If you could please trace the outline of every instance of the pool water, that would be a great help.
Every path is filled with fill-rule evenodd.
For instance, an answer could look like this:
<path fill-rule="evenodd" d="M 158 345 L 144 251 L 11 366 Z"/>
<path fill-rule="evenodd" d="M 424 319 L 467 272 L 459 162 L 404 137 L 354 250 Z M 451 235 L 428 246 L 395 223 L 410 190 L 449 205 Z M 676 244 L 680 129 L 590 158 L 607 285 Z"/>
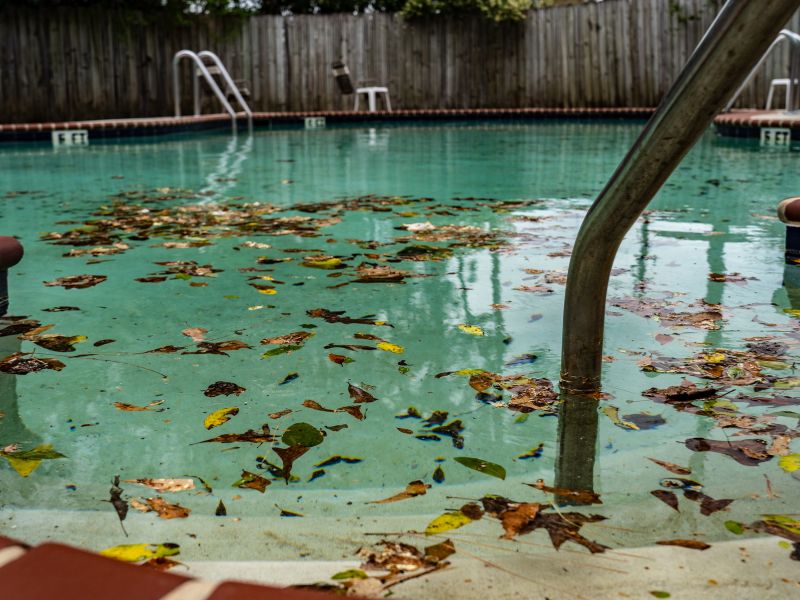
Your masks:
<path fill-rule="evenodd" d="M 800 481 L 779 460 L 799 451 L 794 373 L 798 331 L 800 276 L 783 263 L 783 227 L 773 215 L 776 202 L 798 191 L 797 150 L 767 151 L 750 142 L 704 136 L 628 235 L 618 255 L 609 291 L 603 398 L 571 429 L 570 462 L 559 461 L 557 402 L 526 413 L 508 407 L 515 392 L 495 377 L 516 375 L 558 382 L 563 282 L 580 219 L 640 131 L 639 122 L 458 124 L 257 131 L 252 137 L 218 134 L 129 142 L 110 142 L 66 150 L 31 144 L 0 148 L 0 234 L 19 236 L 27 254 L 10 273 L 10 315 L 26 319 L 0 322 L 0 327 L 30 322 L 30 331 L 0 337 L 0 360 L 16 352 L 63 362 L 63 367 L 22 374 L 0 373 L 0 448 L 19 443 L 21 452 L 48 444 L 65 457 L 44 460 L 25 477 L 6 460 L 0 461 L 0 530 L 31 541 L 53 538 L 96 548 L 134 542 L 178 542 L 186 559 L 333 558 L 347 556 L 386 521 L 422 531 L 433 516 L 490 493 L 530 502 L 552 502 L 552 496 L 523 484 L 538 481 L 592 485 L 603 504 L 575 509 L 607 516 L 605 524 L 588 524 L 581 532 L 611 547 L 636 546 L 674 538 L 716 541 L 735 537 L 724 522 L 752 523 L 765 514 L 797 514 Z M 644 390 L 704 380 L 684 374 L 646 372 L 639 363 L 651 357 L 725 356 L 755 342 L 781 343 L 780 356 L 759 365 L 766 392 L 744 384 L 723 389 L 718 399 L 677 405 L 641 395 Z M 159 494 L 136 483 L 120 483 L 125 501 L 158 497 L 192 510 L 188 518 L 160 519 L 155 512 L 128 511 L 125 537 L 108 496 L 115 475 L 123 480 L 194 477 L 195 490 Z M 747 466 L 722 453 L 693 451 L 684 442 L 691 437 L 720 441 L 762 438 L 770 448 L 782 434 L 776 454 Z M 298 422 L 321 428 L 323 439 L 296 459 L 287 484 L 279 471 L 281 435 Z M 697 482 L 707 496 L 734 502 L 710 515 L 662 480 L 678 476 Z M 664 312 L 722 311 L 714 329 L 676 324 Z M 424 419 L 445 410 L 443 425 L 461 421 L 456 440 L 406 413 L 413 406 Z M 457 457 L 473 457 L 503 466 L 505 480 L 463 466 Z M 266 423 L 275 442 L 203 441 L 248 431 L 262 435 Z M 388 503 L 370 503 L 399 494 L 414 480 L 431 486 L 424 495 Z M 79 274 L 108 277 L 89 287 L 66 288 L 58 280 Z M 268 480 L 266 491 L 235 486 L 245 471 Z M 654 490 L 677 491 L 679 513 L 652 495 Z M 204 393 L 221 380 L 245 389 L 229 395 Z M 647 457 L 691 468 L 691 475 L 673 474 Z M 209 414 L 233 408 L 217 427 L 205 428 Z M 781 397 L 772 403 L 732 400 L 738 395 Z M 51 334 L 73 337 L 71 349 L 53 345 Z M 264 545 L 266 532 L 281 529 L 281 543 Z M 261 341 L 299 332 L 311 334 L 267 343 Z M 494 544 L 501 528 L 482 525 Z M 304 531 L 307 538 L 295 545 L 293 531 Z"/>

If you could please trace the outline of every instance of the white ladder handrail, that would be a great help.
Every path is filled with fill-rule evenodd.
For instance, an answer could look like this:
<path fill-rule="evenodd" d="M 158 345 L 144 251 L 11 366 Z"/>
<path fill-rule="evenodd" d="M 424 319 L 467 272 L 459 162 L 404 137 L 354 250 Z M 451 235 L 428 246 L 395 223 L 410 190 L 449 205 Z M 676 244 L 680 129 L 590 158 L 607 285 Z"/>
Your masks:
<path fill-rule="evenodd" d="M 180 61 L 184 58 L 189 58 L 193 62 L 197 69 L 209 85 L 215 95 L 231 118 L 234 132 L 236 128 L 236 113 L 201 59 L 196 53 L 190 50 L 185 49 L 176 53 L 173 58 L 173 77 L 175 116 L 181 117 L 180 102 L 180 89 L 179 66 Z M 194 114 L 200 116 L 199 90 L 199 79 L 195 76 L 193 80 Z M 250 119 L 252 115 L 247 115 Z"/>
<path fill-rule="evenodd" d="M 729 112 L 741 93 L 754 77 L 758 70 L 766 60 L 773 49 L 781 42 L 785 40 L 789 42 L 795 48 L 800 47 L 800 35 L 788 29 L 783 29 L 771 44 L 767 50 L 756 64 L 742 84 L 737 90 L 723 110 L 723 112 Z"/>
<path fill-rule="evenodd" d="M 238 87 L 234 82 L 229 73 L 220 59 L 215 53 L 204 49 L 196 54 L 201 60 L 208 58 L 213 61 L 220 73 L 228 88 L 234 96 L 236 100 L 247 116 L 248 120 L 252 121 L 252 111 L 242 96 Z"/>

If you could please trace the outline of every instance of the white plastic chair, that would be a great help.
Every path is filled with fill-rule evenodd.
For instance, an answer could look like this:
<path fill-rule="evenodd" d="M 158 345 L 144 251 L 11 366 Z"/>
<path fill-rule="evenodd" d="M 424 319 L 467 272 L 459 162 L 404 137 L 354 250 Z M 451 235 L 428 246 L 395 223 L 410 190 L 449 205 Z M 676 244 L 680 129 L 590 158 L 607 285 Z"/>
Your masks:
<path fill-rule="evenodd" d="M 785 110 L 790 110 L 792 94 L 792 81 L 788 78 L 771 79 L 765 110 L 771 110 L 772 103 L 774 95 L 775 88 L 781 86 L 785 86 Z"/>
<path fill-rule="evenodd" d="M 361 94 L 367 96 L 367 103 L 369 112 L 376 112 L 377 108 L 377 97 L 382 94 L 385 107 L 387 111 L 392 111 L 388 88 L 383 86 L 369 86 L 354 88 L 350 76 L 349 68 L 342 61 L 335 61 L 332 65 L 333 74 L 340 91 L 344 95 L 355 94 L 354 110 L 359 111 Z"/>

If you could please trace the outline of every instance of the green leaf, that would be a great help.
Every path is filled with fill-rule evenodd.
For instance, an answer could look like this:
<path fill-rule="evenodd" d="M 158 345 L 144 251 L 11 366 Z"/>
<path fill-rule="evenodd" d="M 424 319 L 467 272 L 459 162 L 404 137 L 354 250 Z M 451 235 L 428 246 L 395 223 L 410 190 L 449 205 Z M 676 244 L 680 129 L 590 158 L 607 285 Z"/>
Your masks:
<path fill-rule="evenodd" d="M 787 378 L 775 380 L 772 386 L 776 389 L 792 389 L 800 386 L 800 378 L 796 377 L 791 378 Z"/>
<path fill-rule="evenodd" d="M 293 351 L 301 349 L 303 345 L 284 345 L 267 351 L 262 354 L 262 358 L 264 359 L 279 355 L 293 352 Z"/>
<path fill-rule="evenodd" d="M 473 521 L 472 519 L 465 515 L 460 512 L 449 512 L 441 515 L 429 523 L 425 530 L 425 535 L 433 535 L 459 528 Z"/>
<path fill-rule="evenodd" d="M 365 579 L 369 576 L 362 570 L 358 569 L 351 569 L 342 571 L 333 575 L 331 579 L 337 580 L 358 579 Z"/>
<path fill-rule="evenodd" d="M 477 458 L 473 457 L 456 457 L 454 460 L 466 467 L 497 478 L 504 480 L 506 476 L 506 470 L 500 465 Z"/>
<path fill-rule="evenodd" d="M 651 595 L 657 598 L 670 598 L 671 594 L 669 592 L 663 591 L 655 590 L 649 592 Z"/>
<path fill-rule="evenodd" d="M 51 459 L 66 458 L 64 455 L 54 450 L 52 444 L 44 444 L 36 447 L 30 450 L 14 452 L 12 456 L 15 458 L 26 460 L 42 460 Z"/>
<path fill-rule="evenodd" d="M 730 520 L 724 522 L 724 524 L 727 530 L 737 535 L 740 535 L 744 533 L 745 529 L 742 523 Z"/>
<path fill-rule="evenodd" d="M 284 444 L 290 447 L 294 446 L 311 447 L 321 444 L 324 439 L 322 433 L 315 427 L 307 423 L 296 423 L 289 427 L 284 433 L 281 439 Z"/>

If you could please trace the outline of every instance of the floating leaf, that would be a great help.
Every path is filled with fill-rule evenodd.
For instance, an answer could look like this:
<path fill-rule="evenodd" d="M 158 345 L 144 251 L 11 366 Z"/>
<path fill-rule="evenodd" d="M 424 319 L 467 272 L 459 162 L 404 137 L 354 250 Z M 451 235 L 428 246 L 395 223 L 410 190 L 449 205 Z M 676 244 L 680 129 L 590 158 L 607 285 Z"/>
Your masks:
<path fill-rule="evenodd" d="M 354 362 L 354 359 L 343 355 L 333 354 L 335 353 L 329 353 L 328 356 L 329 360 L 341 366 Z"/>
<path fill-rule="evenodd" d="M 506 367 L 510 367 L 521 366 L 531 364 L 537 360 L 537 355 L 527 353 L 516 357 L 515 357 L 510 361 L 504 364 Z"/>
<path fill-rule="evenodd" d="M 649 592 L 654 597 L 662 599 L 671 597 L 671 594 L 669 592 L 657 590 L 654 590 Z"/>
<path fill-rule="evenodd" d="M 204 421 L 204 427 L 208 430 L 221 425 L 229 421 L 231 417 L 237 415 L 239 411 L 239 407 L 228 407 L 215 411 L 207 416 Z"/>
<path fill-rule="evenodd" d="M 622 420 L 619 415 L 619 410 L 616 406 L 608 405 L 602 408 L 602 412 L 611 420 L 614 425 L 624 429 L 635 430 L 639 430 L 639 427 L 634 423 Z"/>
<path fill-rule="evenodd" d="M 499 478 L 504 480 L 506 476 L 506 472 L 503 466 L 474 457 L 456 457 L 454 460 L 466 467 L 491 476 Z"/>
<path fill-rule="evenodd" d="M 348 457 L 337 455 L 335 455 L 315 465 L 315 467 L 325 467 L 334 465 L 343 462 L 347 464 L 356 464 L 364 461 L 362 459 L 354 457 Z"/>
<path fill-rule="evenodd" d="M 382 341 L 377 344 L 377 348 L 381 350 L 393 353 L 399 354 L 404 352 L 404 348 L 402 346 L 383 341 Z"/>
<path fill-rule="evenodd" d="M 436 518 L 428 524 L 425 530 L 425 535 L 433 535 L 456 529 L 468 524 L 473 520 L 460 512 L 451 512 L 445 513 Z"/>
<path fill-rule="evenodd" d="M 570 501 L 579 504 L 602 504 L 599 494 L 591 490 L 578 490 L 560 487 L 553 487 L 546 485 L 541 478 L 532 484 L 524 484 L 547 493 L 551 493 L 557 496 L 560 502 Z"/>
<path fill-rule="evenodd" d="M 711 545 L 701 541 L 695 540 L 676 539 L 674 540 L 667 540 L 657 541 L 656 544 L 663 545 L 677 546 L 689 548 L 699 550 L 705 550 L 711 547 Z"/>
<path fill-rule="evenodd" d="M 57 371 L 61 371 L 66 365 L 57 359 L 36 357 L 24 358 L 30 354 L 18 352 L 10 355 L 0 360 L 0 371 L 6 373 L 16 375 L 23 375 L 47 369 L 51 369 Z"/>
<path fill-rule="evenodd" d="M 431 487 L 430 484 L 424 484 L 421 480 L 416 480 L 409 483 L 406 487 L 404 491 L 387 498 L 381 500 L 366 502 L 369 504 L 382 504 L 396 502 L 426 494 L 427 490 Z"/>
<path fill-rule="evenodd" d="M 207 329 L 199 327 L 192 328 L 187 328 L 181 331 L 183 335 L 191 338 L 195 342 L 201 342 L 205 340 L 205 335 L 208 331 Z"/>
<path fill-rule="evenodd" d="M 533 458 L 538 458 L 542 455 L 544 448 L 544 443 L 540 443 L 538 447 L 532 449 L 526 453 L 518 456 L 519 459 L 527 460 Z"/>
<path fill-rule="evenodd" d="M 273 442 L 276 438 L 270 433 L 268 425 L 264 424 L 261 432 L 250 430 L 243 433 L 222 434 L 213 438 L 208 439 L 198 443 L 218 442 L 223 443 L 243 442 L 258 443 Z"/>
<path fill-rule="evenodd" d="M 288 374 L 284 377 L 284 379 L 278 384 L 281 385 L 285 385 L 299 378 L 299 374 L 297 372 L 293 372 Z"/>
<path fill-rule="evenodd" d="M 208 388 L 203 392 L 206 397 L 216 397 L 220 395 L 231 396 L 229 395 L 234 395 L 238 396 L 247 389 L 231 382 L 222 381 L 218 381 L 208 386 Z"/>
<path fill-rule="evenodd" d="M 756 466 L 762 462 L 768 461 L 773 458 L 767 451 L 767 443 L 760 439 L 733 440 L 720 441 L 701 438 L 688 438 L 684 443 L 688 449 L 698 452 L 708 451 L 721 453 L 729 456 L 741 464 L 748 466 Z"/>
<path fill-rule="evenodd" d="M 107 548 L 99 552 L 100 555 L 126 562 L 138 562 L 152 559 L 178 555 L 180 552 L 180 546 L 174 543 L 154 544 L 140 543 L 142 544 L 134 544 L 120 545 Z"/>
<path fill-rule="evenodd" d="M 321 444 L 324 438 L 322 433 L 315 427 L 307 423 L 301 423 L 292 424 L 284 433 L 281 438 L 282 442 L 288 446 L 302 446 L 308 448 Z"/>
<path fill-rule="evenodd" d="M 165 409 L 159 409 L 153 408 L 164 403 L 165 401 L 161 400 L 152 402 L 145 406 L 141 406 L 118 402 L 114 402 L 113 405 L 116 408 L 122 411 L 132 412 L 153 411 L 153 410 L 161 412 Z"/>
<path fill-rule="evenodd" d="M 245 470 L 243 470 L 240 479 L 233 484 L 234 487 L 254 489 L 262 493 L 263 493 L 268 485 L 270 485 L 270 481 L 263 477 Z"/>
<path fill-rule="evenodd" d="M 502 537 L 506 539 L 512 539 L 519 534 L 521 530 L 531 523 L 535 519 L 539 512 L 541 505 L 537 503 L 521 503 L 514 508 L 503 511 L 500 516 L 502 525 L 505 532 Z"/>
<path fill-rule="evenodd" d="M 297 512 L 282 508 L 276 504 L 275 506 L 279 509 L 280 513 L 279 517 L 302 517 L 306 516 Z"/>
<path fill-rule="evenodd" d="M 288 483 L 291 476 L 291 471 L 294 461 L 308 451 L 309 447 L 297 445 L 285 448 L 273 447 L 273 451 L 281 458 L 283 466 L 282 473 L 285 482 Z"/>
<path fill-rule="evenodd" d="M 172 478 L 154 479 L 148 478 L 146 479 L 138 479 L 124 480 L 125 483 L 140 484 L 148 487 L 162 493 L 167 492 L 177 492 L 195 489 L 195 485 L 193 479 L 189 478 Z"/>
<path fill-rule="evenodd" d="M 302 348 L 302 345 L 284 345 L 267 351 L 262 354 L 263 359 L 269 358 L 283 354 L 287 354 L 293 352 Z"/>
<path fill-rule="evenodd" d="M 437 466 L 433 473 L 432 477 L 435 482 L 440 484 L 445 481 L 445 475 L 443 470 L 441 466 Z"/>
<path fill-rule="evenodd" d="M 190 515 L 191 510 L 177 504 L 173 504 L 166 501 L 159 497 L 154 498 L 149 498 L 145 499 L 147 510 L 156 512 L 160 518 L 166 519 L 181 518 L 186 518 Z"/>
<path fill-rule="evenodd" d="M 44 282 L 44 285 L 49 287 L 56 286 L 61 286 L 67 289 L 86 288 L 94 286 L 104 282 L 107 278 L 107 276 L 101 275 L 76 275 L 59 278 L 48 282 Z"/>
<path fill-rule="evenodd" d="M 479 326 L 463 324 L 459 324 L 458 327 L 463 332 L 476 336 L 484 336 L 485 334 L 483 330 Z"/>
<path fill-rule="evenodd" d="M 725 528 L 729 531 L 737 535 L 744 534 L 745 528 L 743 524 L 732 520 L 729 520 L 724 522 Z"/>
<path fill-rule="evenodd" d="M 263 345 L 271 344 L 269 345 L 302 345 L 309 338 L 315 335 L 315 332 L 298 331 L 280 336 L 262 339 L 260 343 Z"/>
<path fill-rule="evenodd" d="M 648 461 L 649 460 L 673 473 L 680 475 L 690 475 L 692 472 L 690 468 L 681 466 L 670 462 L 663 461 L 656 459 L 648 457 Z"/>
<path fill-rule="evenodd" d="M 348 382 L 348 393 L 351 399 L 356 403 L 368 403 L 376 401 L 376 398 L 370 393 L 364 389 L 353 385 Z"/>
<path fill-rule="evenodd" d="M 365 579 L 369 576 L 365 572 L 359 569 L 351 569 L 342 571 L 333 575 L 331 579 L 337 580 L 360 579 Z"/>
<path fill-rule="evenodd" d="M 800 454 L 791 454 L 786 456 L 782 456 L 779 460 L 779 464 L 780 468 L 787 472 L 791 473 L 800 469 Z"/>
<path fill-rule="evenodd" d="M 652 490 L 650 493 L 655 497 L 663 502 L 672 508 L 677 511 L 679 510 L 678 505 L 678 497 L 672 492 L 664 490 Z"/>
<path fill-rule="evenodd" d="M 28 477 L 40 464 L 42 460 L 46 460 L 62 458 L 66 458 L 64 455 L 54 450 L 51 444 L 45 444 L 26 451 L 6 452 L 4 448 L 0 453 L 0 456 L 4 457 L 12 468 L 22 477 Z"/>

